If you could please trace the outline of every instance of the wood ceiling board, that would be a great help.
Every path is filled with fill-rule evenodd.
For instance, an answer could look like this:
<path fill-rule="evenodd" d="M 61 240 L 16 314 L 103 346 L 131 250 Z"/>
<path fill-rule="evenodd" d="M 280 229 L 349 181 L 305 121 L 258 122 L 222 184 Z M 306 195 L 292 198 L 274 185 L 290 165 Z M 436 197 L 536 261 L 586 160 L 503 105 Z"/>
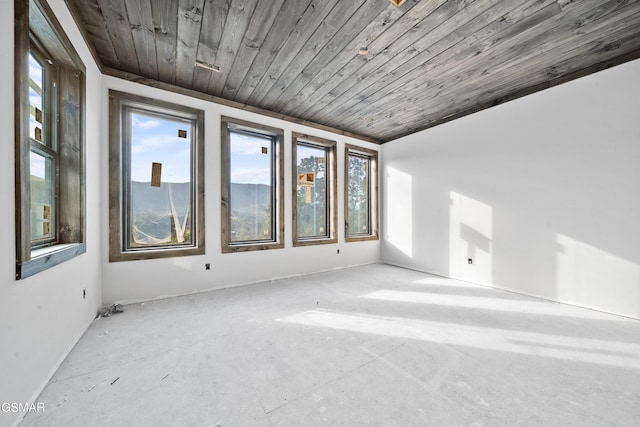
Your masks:
<path fill-rule="evenodd" d="M 314 103 L 307 103 L 303 107 L 295 104 L 294 108 L 301 108 L 301 115 L 307 118 L 314 117 L 315 114 L 327 111 L 327 106 L 340 97 L 370 74 L 395 56 L 400 54 L 422 35 L 417 27 L 425 16 L 429 16 L 431 12 L 440 6 L 446 0 L 440 0 L 440 3 L 432 2 L 421 2 L 395 23 L 369 46 L 369 53 L 365 56 L 356 56 L 344 67 L 328 80 L 313 94 L 308 94 L 307 99 L 314 99 Z M 348 99 L 350 95 L 346 94 L 343 98 Z M 354 89 L 351 93 L 358 93 Z"/>
<path fill-rule="evenodd" d="M 106 25 L 107 31 L 118 60 L 118 67 L 125 71 L 139 74 L 140 70 L 133 40 L 133 37 L 124 0 L 98 0 L 98 4 L 100 8 L 101 14 Z M 78 7 L 83 7 L 79 4 Z"/>
<path fill-rule="evenodd" d="M 102 16 L 100 8 L 96 0 L 86 0 L 82 7 L 78 8 L 76 4 L 68 0 L 64 0 L 71 13 L 92 55 L 99 68 L 107 62 L 119 68 L 119 63 L 109 36 L 105 21 Z"/>
<path fill-rule="evenodd" d="M 231 68 L 220 95 L 226 99 L 235 99 L 238 89 L 241 85 L 247 73 L 272 27 L 283 6 L 284 0 L 274 0 L 271 2 L 259 2 L 255 10 Z"/>
<path fill-rule="evenodd" d="M 313 3 L 307 8 L 296 25 L 274 57 L 269 67 L 252 93 L 247 100 L 248 103 L 254 105 L 260 105 L 260 102 L 265 95 L 277 81 L 303 47 L 307 47 L 310 42 L 310 38 L 319 27 L 331 32 L 335 27 L 331 25 L 330 20 L 335 17 L 335 13 L 344 13 L 363 1 L 357 0 L 358 3 L 333 0 L 329 0 L 325 2 L 320 2 L 320 5 Z"/>
<path fill-rule="evenodd" d="M 119 69 L 120 64 L 112 44 L 110 40 L 96 37 L 92 36 L 88 36 L 88 40 L 95 49 L 94 57 L 99 65 L 100 66 L 103 64 L 109 64 L 109 66 L 118 67 Z"/>
<path fill-rule="evenodd" d="M 296 99 L 303 99 L 296 96 L 319 75 L 324 75 L 329 79 L 345 64 L 358 56 L 359 49 L 366 47 L 406 12 L 402 9 L 385 7 L 377 9 L 364 6 L 358 10 L 342 27 L 330 41 L 289 84 L 285 84 L 283 88 L 274 93 L 274 88 L 269 95 L 276 100 L 270 102 L 270 108 L 278 110 L 299 111 L 292 101 Z"/>
<path fill-rule="evenodd" d="M 154 26 L 155 34 L 156 63 L 158 67 L 158 76 L 159 80 L 172 84 L 176 82 L 177 33 L 178 11 L 178 0 L 151 1 L 152 15 L 152 21 Z"/>
<path fill-rule="evenodd" d="M 394 131 L 392 135 L 380 142 L 385 143 L 444 123 L 511 101 L 582 77 L 640 58 L 640 50 L 636 50 L 623 55 L 618 55 L 611 59 L 592 65 L 586 69 L 582 69 L 572 73 L 566 74 L 552 80 L 548 80 L 536 85 L 514 91 L 503 97 L 498 99 L 493 99 L 483 104 L 477 104 L 472 107 L 449 114 L 444 116 L 440 111 L 435 112 L 431 117 L 425 115 L 419 126 L 409 128 L 399 133 Z"/>
<path fill-rule="evenodd" d="M 197 50 L 196 56 L 196 60 L 206 64 L 215 65 L 217 61 L 217 55 L 230 6 L 232 0 L 213 0 L 204 4 L 203 16 Z M 191 88 L 204 92 L 207 92 L 212 71 L 201 67 L 196 67 L 194 70 L 193 82 Z"/>
<path fill-rule="evenodd" d="M 373 114 L 380 108 L 387 108 L 392 112 L 397 106 L 397 102 L 409 107 L 415 102 L 413 98 L 421 86 L 431 87 L 436 86 L 448 87 L 447 79 L 454 79 L 448 84 L 457 85 L 461 81 L 466 81 L 470 79 L 461 77 L 460 72 L 466 70 L 473 70 L 472 63 L 480 63 L 484 68 L 489 52 L 493 56 L 502 58 L 499 52 L 494 54 L 496 46 L 502 46 L 507 50 L 514 46 L 520 46 L 515 39 L 519 35 L 538 24 L 542 19 L 557 15 L 561 11 L 557 3 L 553 2 L 543 8 L 528 15 L 521 15 L 520 19 L 505 27 L 498 33 L 488 32 L 494 36 L 487 42 L 492 48 L 480 48 L 476 45 L 466 51 L 457 62 L 452 60 L 452 55 L 460 51 L 454 47 L 460 43 L 464 48 L 467 37 L 453 36 L 460 33 L 465 34 L 462 30 L 449 34 L 438 42 L 431 46 L 421 54 L 392 71 L 402 77 L 388 82 L 386 76 L 376 85 L 369 86 L 366 100 L 367 106 L 361 109 L 353 108 L 342 113 L 349 115 L 353 124 L 359 127 L 359 120 L 363 120 Z M 494 23 L 510 22 L 499 19 Z M 472 75 L 478 74 L 475 70 L 468 72 Z M 478 80 L 473 80 L 474 86 L 479 84 Z M 437 53 L 430 57 L 432 51 Z M 434 94 L 433 99 L 439 98 Z"/>
<path fill-rule="evenodd" d="M 438 114 L 441 107 L 450 111 L 459 103 L 461 92 L 465 92 L 468 99 L 480 103 L 488 102 L 492 99 L 501 99 L 513 92 L 522 88 L 521 79 L 527 79 L 533 87 L 550 80 L 585 69 L 596 60 L 608 61 L 620 55 L 619 50 L 627 51 L 634 48 L 637 35 L 628 26 L 615 30 L 616 23 L 612 23 L 609 37 L 612 41 L 606 44 L 595 35 L 581 40 L 581 44 L 577 45 L 569 41 L 561 47 L 572 49 L 562 53 L 557 53 L 552 49 L 544 54 L 537 65 L 529 63 L 498 71 L 492 80 L 497 83 L 479 88 L 470 84 L 464 85 L 459 89 L 436 95 L 439 102 L 436 109 L 418 108 L 408 109 L 405 113 L 423 115 Z M 558 62 L 550 70 L 545 64 L 544 57 L 551 55 Z M 640 17 L 636 21 L 640 26 Z"/>
<path fill-rule="evenodd" d="M 324 67 L 294 96 L 287 101 L 286 106 L 289 110 L 298 111 L 303 114 L 310 109 L 317 106 L 318 110 L 323 109 L 320 100 L 344 79 L 357 77 L 356 73 L 364 67 L 368 60 L 365 56 L 353 54 L 360 48 L 366 47 L 370 53 L 373 48 L 368 46 L 374 45 L 384 38 L 390 42 L 403 35 L 407 30 L 415 25 L 410 25 L 412 20 L 416 20 L 416 25 L 419 21 L 410 14 L 421 5 L 433 5 L 429 1 L 420 3 L 409 3 L 410 6 L 415 4 L 414 8 L 406 12 L 400 8 L 389 8 L 382 13 L 359 34 L 337 55 Z M 308 105 L 307 99 L 315 99 L 315 104 Z"/>
<path fill-rule="evenodd" d="M 137 56 L 141 74 L 156 79 L 158 78 L 158 66 L 156 54 L 155 30 L 153 22 L 153 16 L 151 10 L 151 0 L 139 0 L 135 2 L 128 3 L 127 11 L 132 33 L 133 41 Z"/>
<path fill-rule="evenodd" d="M 296 88 L 301 88 L 330 63 L 359 33 L 387 7 L 372 7 L 367 4 L 363 4 L 351 15 L 338 13 L 334 20 L 330 14 L 327 20 L 331 21 L 332 32 L 324 31 L 321 27 L 313 34 L 307 44 L 308 49 L 303 48 L 293 62 L 298 66 L 287 68 L 275 84 L 262 100 L 262 104 L 271 108 L 278 109 L 288 100 L 287 93 L 293 95 L 297 92 Z M 306 54 L 309 50 L 312 54 Z"/>
<path fill-rule="evenodd" d="M 225 82 L 228 77 L 250 21 L 256 7 L 257 0 L 232 0 L 227 16 L 220 43 L 215 60 L 216 65 L 220 68 L 220 72 L 213 72 L 210 77 L 207 89 L 207 93 L 214 95 L 219 96 L 222 91 Z M 263 12 L 267 9 L 261 7 L 259 12 Z"/>
<path fill-rule="evenodd" d="M 457 52 L 468 47 L 467 43 L 473 43 L 474 39 L 471 35 L 483 34 L 483 37 L 496 33 L 496 27 L 505 30 L 514 26 L 511 20 L 503 19 L 504 15 L 492 13 L 492 9 L 487 10 L 483 13 L 474 17 L 476 10 L 465 9 L 460 13 L 456 14 L 458 26 L 454 28 L 442 28 L 431 37 L 424 37 L 415 44 L 418 53 L 394 68 L 388 69 L 384 72 L 377 71 L 374 75 L 376 81 L 369 81 L 364 92 L 359 93 L 367 102 L 367 107 L 374 107 L 369 111 L 376 111 L 380 104 L 391 101 L 389 99 L 381 100 L 387 96 L 392 96 L 405 85 L 414 84 L 416 80 L 421 82 L 427 79 L 427 85 L 432 81 L 437 81 L 433 73 L 439 69 L 448 69 L 452 64 L 451 60 Z M 336 114 L 341 111 L 345 114 L 360 114 L 359 119 L 368 118 L 363 112 L 364 108 L 355 110 L 347 104 L 340 110 L 336 110 Z M 478 50 L 471 49 L 468 57 L 460 62 L 465 63 L 477 54 Z M 521 12 L 517 17 L 524 19 L 527 15 Z M 498 7 L 496 11 L 503 11 Z M 380 102 L 373 106 L 376 101 Z"/>
<path fill-rule="evenodd" d="M 577 9 L 576 13 L 583 12 L 576 18 L 585 23 L 580 28 L 580 32 L 565 38 L 555 37 L 560 34 L 567 35 L 574 26 L 569 22 L 558 18 L 558 22 L 564 22 L 565 29 L 561 24 L 550 31 L 545 31 L 545 27 L 537 26 L 515 35 L 511 30 L 509 36 L 499 35 L 501 42 L 493 45 L 493 49 L 484 50 L 482 55 L 477 55 L 464 61 L 464 70 L 455 69 L 451 72 L 438 74 L 438 70 L 426 69 L 425 72 L 439 83 L 439 91 L 430 91 L 429 97 L 438 101 L 432 106 L 442 112 L 449 111 L 448 101 L 455 102 L 464 108 L 464 99 L 468 97 L 474 98 L 480 103 L 485 101 L 477 98 L 476 91 L 491 85 L 478 85 L 479 78 L 491 82 L 515 82 L 515 86 L 522 88 L 538 83 L 531 80 L 529 73 L 535 71 L 537 64 L 550 62 L 550 60 L 561 61 L 572 58 L 578 68 L 586 67 L 589 62 L 580 58 L 594 37 L 599 38 L 605 28 L 608 34 L 618 27 L 627 28 L 631 33 L 635 32 L 633 25 L 637 20 L 630 13 L 637 13 L 640 4 L 627 6 L 627 18 L 620 20 L 617 15 L 595 13 L 591 10 Z M 410 83 L 395 89 L 393 94 L 371 103 L 368 108 L 375 108 L 384 105 L 392 111 L 411 117 L 426 112 L 412 107 L 406 100 L 407 95 L 415 96 L 421 87 L 421 82 L 416 79 L 420 76 L 413 74 Z M 375 125 L 388 126 L 390 120 L 383 120 Z M 586 25 L 587 19 L 597 19 L 590 25 Z M 354 123 L 354 128 L 362 130 L 358 123 Z M 586 45 L 582 50 L 575 46 Z M 536 45 L 535 49 L 527 48 Z M 611 7 L 610 12 L 616 10 Z M 364 110 L 363 116 L 368 113 Z"/>
<path fill-rule="evenodd" d="M 332 116 L 347 111 L 351 108 L 358 108 L 359 104 L 378 91 L 387 89 L 394 80 L 397 85 L 400 81 L 399 77 L 406 73 L 405 69 L 412 69 L 420 65 L 440 49 L 442 50 L 462 37 L 456 32 L 463 25 L 473 19 L 479 12 L 476 8 L 466 8 L 467 2 L 457 2 L 446 2 L 433 11 L 422 21 L 418 24 L 422 31 L 413 31 L 407 36 L 402 37 L 384 50 L 385 54 L 381 55 L 376 55 L 362 68 L 359 78 L 346 80 L 335 92 L 348 88 L 316 114 L 303 113 L 308 119 L 321 121 L 328 120 Z M 446 45 L 441 48 L 437 47 L 438 43 Z M 423 30 L 430 27 L 430 31 Z M 416 47 L 420 42 L 420 49 Z"/>
<path fill-rule="evenodd" d="M 512 68 L 507 71 L 512 75 L 505 75 L 506 70 L 491 79 L 496 82 L 509 82 L 489 87 L 475 87 L 471 85 L 466 85 L 457 90 L 448 92 L 436 98 L 438 103 L 426 101 L 415 103 L 416 107 L 396 112 L 388 119 L 375 124 L 379 126 L 388 128 L 386 138 L 400 130 L 404 134 L 412 133 L 416 129 L 422 130 L 420 124 L 423 120 L 430 124 L 436 123 L 443 114 L 459 116 L 463 113 L 478 111 L 492 105 L 496 105 L 567 81 L 563 76 L 550 80 L 550 70 L 541 64 L 538 68 L 527 67 L 520 70 L 517 76 Z M 591 40 L 579 49 L 581 61 L 576 60 L 575 52 L 564 56 L 569 58 L 556 65 L 551 75 L 566 76 L 571 74 L 575 78 L 587 74 L 581 73 L 585 68 L 580 61 L 590 64 L 595 60 L 604 59 L 604 64 L 621 55 L 597 40 Z M 613 33 L 612 37 L 616 40 L 613 44 L 622 49 L 628 46 L 634 46 L 635 36 L 628 27 L 621 31 Z M 397 118 L 407 116 L 420 119 L 410 123 L 399 123 Z M 521 78 L 530 82 L 530 86 L 523 89 L 520 83 Z M 605 68 L 604 65 L 597 64 L 594 72 Z M 459 102 L 464 95 L 466 102 Z M 582 47 L 588 47 L 588 55 Z M 611 63 L 605 66 L 617 65 L 617 63 Z M 360 126 L 359 130 L 363 133 L 364 129 Z M 561 58 L 558 54 L 553 58 Z"/>
<path fill-rule="evenodd" d="M 417 126 L 406 128 L 398 135 L 394 130 L 393 135 L 381 141 L 385 142 L 423 130 L 491 107 L 497 105 L 543 90 L 547 89 L 566 82 L 627 62 L 634 59 L 640 58 L 640 50 L 636 50 L 621 56 L 617 55 L 611 54 L 612 58 L 601 62 L 591 66 L 587 69 L 581 69 L 574 72 L 565 74 L 552 80 L 546 80 L 536 85 L 523 89 L 510 89 L 505 96 L 496 99 L 495 95 L 488 101 L 484 103 L 475 103 L 472 107 L 452 113 L 447 117 L 443 118 L 442 113 L 437 110 L 428 115 L 422 116 L 424 121 Z M 561 68 L 569 69 L 571 61 Z M 597 54 L 599 60 L 601 54 Z"/>
<path fill-rule="evenodd" d="M 408 0 L 399 10 L 386 0 L 329 1 L 290 0 L 65 0 L 100 66 L 144 82 L 178 91 L 177 85 L 189 91 L 199 91 L 205 99 L 225 100 L 246 110 L 271 111 L 270 116 L 294 117 L 300 121 L 353 134 L 365 134 L 373 140 L 386 140 L 460 116 L 601 68 L 605 65 L 640 58 L 640 23 L 636 18 L 639 0 L 474 0 Z M 220 75 L 195 66 L 196 59 L 222 68 Z M 361 46 L 369 48 L 365 57 L 357 54 Z"/>
<path fill-rule="evenodd" d="M 178 7 L 177 34 L 176 63 L 176 84 L 183 87 L 191 87 L 193 80 L 198 43 L 202 22 L 204 0 L 179 0 Z"/>
<path fill-rule="evenodd" d="M 258 85 L 272 63 L 274 59 L 275 54 L 281 50 L 283 45 L 299 21 L 305 10 L 311 6 L 311 0 L 304 1 L 298 0 L 286 0 L 275 22 L 245 75 L 244 79 L 237 92 L 234 100 L 241 102 L 247 102 L 252 93 Z"/>
<path fill-rule="evenodd" d="M 561 9 L 557 3 L 552 2 L 541 9 L 528 14 L 523 14 L 516 17 L 512 15 L 513 21 L 500 19 L 493 23 L 499 25 L 503 22 L 511 23 L 498 32 L 494 32 L 492 26 L 487 26 L 490 36 L 471 46 L 466 46 L 465 39 L 460 39 L 461 45 L 457 49 L 452 46 L 453 50 L 445 49 L 432 58 L 417 59 L 401 71 L 395 70 L 399 74 L 404 73 L 402 78 L 381 86 L 385 88 L 372 93 L 367 99 L 367 107 L 359 110 L 352 109 L 342 114 L 350 114 L 353 119 L 362 118 L 383 106 L 388 106 L 392 112 L 399 102 L 409 109 L 414 101 L 406 102 L 408 97 L 413 97 L 421 87 L 460 88 L 460 82 L 465 82 L 475 87 L 484 85 L 480 83 L 485 70 L 490 69 L 492 58 L 498 58 L 499 63 L 506 64 L 518 54 L 508 55 L 511 50 L 525 51 L 531 46 L 530 39 L 546 32 L 544 27 L 537 26 L 543 21 L 559 16 Z M 430 97 L 438 100 L 438 92 Z M 414 67 L 408 72 L 403 72 L 412 65 Z M 521 83 L 528 86 L 526 81 Z"/>
<path fill-rule="evenodd" d="M 580 32 L 562 39 L 562 43 L 558 43 L 554 33 L 548 32 L 537 33 L 534 38 L 538 40 L 535 49 L 523 50 L 510 45 L 507 50 L 500 52 L 485 60 L 478 63 L 480 67 L 476 69 L 476 73 L 492 76 L 491 81 L 500 85 L 509 84 L 513 87 L 521 86 L 524 79 L 530 80 L 535 71 L 540 70 L 546 74 L 546 78 L 554 78 L 565 73 L 570 73 L 576 70 L 588 67 L 600 54 L 602 59 L 608 59 L 609 55 L 603 55 L 611 49 L 610 44 L 620 39 L 631 37 L 627 44 L 633 42 L 633 37 L 636 33 L 633 25 L 640 25 L 640 3 L 633 5 L 632 13 L 621 19 L 616 15 L 599 15 L 598 20 L 589 25 L 582 26 Z M 461 91 L 474 89 L 470 83 L 459 87 Z M 471 81 L 473 74 L 463 74 L 462 80 Z M 547 65 L 553 60 L 556 64 L 552 73 Z M 608 42 L 602 38 L 602 30 L 606 30 Z M 574 69 L 562 69 L 563 65 L 572 64 Z M 442 92 L 436 92 L 435 97 L 444 96 Z M 504 63 L 503 58 L 510 58 L 508 65 Z M 558 34 L 567 34 L 567 31 L 559 31 Z"/>

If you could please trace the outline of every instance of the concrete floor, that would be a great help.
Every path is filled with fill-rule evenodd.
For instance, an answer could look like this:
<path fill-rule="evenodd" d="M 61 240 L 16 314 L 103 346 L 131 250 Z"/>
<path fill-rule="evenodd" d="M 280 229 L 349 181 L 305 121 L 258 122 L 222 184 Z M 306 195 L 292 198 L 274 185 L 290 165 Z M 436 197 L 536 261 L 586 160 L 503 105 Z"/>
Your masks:
<path fill-rule="evenodd" d="M 327 426 L 640 426 L 640 321 L 600 313 L 380 264 L 232 289 L 128 306 L 126 312 L 94 322 L 54 376 L 37 401 L 45 403 L 45 413 L 29 413 L 20 426 Z"/>

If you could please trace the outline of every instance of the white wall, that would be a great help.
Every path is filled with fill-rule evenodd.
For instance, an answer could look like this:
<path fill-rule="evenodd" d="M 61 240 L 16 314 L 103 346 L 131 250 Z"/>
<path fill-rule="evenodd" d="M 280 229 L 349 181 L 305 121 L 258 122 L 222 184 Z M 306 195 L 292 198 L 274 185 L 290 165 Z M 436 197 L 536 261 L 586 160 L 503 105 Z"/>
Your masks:
<path fill-rule="evenodd" d="M 48 0 L 87 68 L 87 141 L 86 150 L 87 172 L 86 178 L 87 210 L 86 232 L 87 252 L 79 257 L 23 280 L 15 281 L 15 273 L 14 158 L 14 48 L 13 1 L 2 2 L 3 10 L 0 16 L 0 50 L 3 60 L 0 66 L 0 128 L 5 130 L 0 149 L 0 192 L 2 199 L 0 206 L 0 223 L 5 225 L 3 234 L 6 238 L 0 242 L 0 402 L 33 402 L 54 371 L 93 319 L 101 302 L 101 251 L 100 236 L 101 212 L 100 184 L 102 164 L 98 161 L 101 123 L 101 76 L 75 25 L 62 0 Z M 17 421 L 21 414 L 0 412 L 0 426 L 7 426 Z M 86 287 L 86 300 L 81 296 Z"/>
<path fill-rule="evenodd" d="M 640 62 L 636 60 L 421 132 L 383 145 L 383 260 L 391 263 L 638 318 L 640 313 Z"/>
<path fill-rule="evenodd" d="M 0 223 L 5 224 L 7 238 L 0 246 L 0 396 L 0 402 L 34 402 L 47 381 L 90 323 L 102 303 L 136 301 L 189 293 L 380 261 L 380 241 L 344 244 L 344 230 L 339 226 L 339 244 L 293 248 L 291 241 L 291 132 L 295 131 L 335 140 L 338 144 L 338 177 L 339 189 L 343 181 L 343 151 L 345 142 L 376 149 L 376 145 L 179 95 L 101 75 L 83 41 L 63 0 L 48 1 L 87 67 L 87 130 L 86 137 L 87 253 L 22 281 L 15 281 L 14 154 L 14 68 L 12 59 L 3 62 L 0 82 L 1 126 L 5 131 L 5 143 L 0 144 L 0 192 L 5 196 L 0 208 Z M 202 256 L 157 260 L 108 263 L 108 92 L 110 88 L 200 108 L 206 111 L 205 135 L 206 213 L 206 254 Z M 226 115 L 282 128 L 285 132 L 285 219 L 286 249 L 221 255 L 220 243 L 220 115 Z M 0 49 L 3 58 L 14 58 L 13 2 L 6 2 L 0 19 L 1 33 Z M 0 426 L 13 425 L 22 414 L 0 412 Z M 339 192 L 339 224 L 343 223 L 343 201 Z M 211 271 L 205 271 L 204 263 L 211 263 Z M 86 299 L 81 298 L 84 288 L 87 293 Z"/>
<path fill-rule="evenodd" d="M 380 261 L 380 241 L 373 241 L 344 243 L 344 212 L 342 186 L 344 178 L 344 143 L 350 143 L 373 149 L 379 149 L 378 145 L 220 105 L 111 77 L 105 76 L 103 80 L 103 111 L 104 131 L 102 135 L 102 166 L 105 171 L 108 163 L 108 137 L 106 125 L 108 121 L 108 90 L 113 89 L 197 108 L 205 110 L 205 208 L 206 254 L 201 256 L 109 263 L 106 256 L 103 260 L 103 297 L 105 302 L 131 302 L 234 286 Z M 223 115 L 280 128 L 285 131 L 285 249 L 221 254 L 221 171 L 220 167 L 221 143 L 220 119 Z M 292 247 L 292 207 L 291 132 L 299 132 L 338 141 L 338 244 L 298 247 Z M 102 240 L 104 254 L 108 253 L 108 238 L 109 226 L 105 207 Z M 102 184 L 102 203 L 108 207 L 108 182 L 106 174 Z M 205 263 L 211 263 L 211 270 L 205 271 Z"/>

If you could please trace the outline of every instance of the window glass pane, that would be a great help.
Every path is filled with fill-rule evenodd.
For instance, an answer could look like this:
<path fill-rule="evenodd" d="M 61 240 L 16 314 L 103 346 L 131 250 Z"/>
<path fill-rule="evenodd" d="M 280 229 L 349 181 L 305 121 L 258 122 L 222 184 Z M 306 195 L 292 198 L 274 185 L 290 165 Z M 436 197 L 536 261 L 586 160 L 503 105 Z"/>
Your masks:
<path fill-rule="evenodd" d="M 370 234 L 370 217 L 369 213 L 370 203 L 370 196 L 369 185 L 370 179 L 369 175 L 370 171 L 370 160 L 365 157 L 353 155 L 348 155 L 348 207 L 349 235 Z"/>
<path fill-rule="evenodd" d="M 143 247 L 192 244 L 192 169 L 193 123 L 187 120 L 139 111 L 132 111 L 129 118 L 130 128 L 130 190 L 129 213 L 129 247 Z"/>
<path fill-rule="evenodd" d="M 327 189 L 326 168 L 329 160 L 328 149 L 301 144 L 297 144 L 297 173 L 298 177 L 297 194 L 297 237 L 328 237 L 327 214 Z"/>
<path fill-rule="evenodd" d="M 46 145 L 46 142 L 43 130 L 44 124 L 44 75 L 44 68 L 36 59 L 31 52 L 29 55 L 29 89 L 30 111 L 29 137 Z"/>
<path fill-rule="evenodd" d="M 274 139 L 268 136 L 243 132 L 231 131 L 229 136 L 230 140 L 230 242 L 255 241 L 274 241 L 273 220 L 273 166 L 275 157 L 274 148 Z"/>
<path fill-rule="evenodd" d="M 31 151 L 30 156 L 30 163 L 31 205 L 31 233 L 32 243 L 45 242 L 54 238 L 54 219 L 55 209 L 54 198 L 53 161 L 50 157 Z"/>

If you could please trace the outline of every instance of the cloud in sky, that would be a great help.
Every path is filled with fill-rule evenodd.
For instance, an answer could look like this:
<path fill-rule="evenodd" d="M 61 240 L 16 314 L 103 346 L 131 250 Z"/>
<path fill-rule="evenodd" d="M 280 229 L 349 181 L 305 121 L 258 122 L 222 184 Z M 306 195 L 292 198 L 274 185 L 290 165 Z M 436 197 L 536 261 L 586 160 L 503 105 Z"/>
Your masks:
<path fill-rule="evenodd" d="M 230 151 L 232 154 L 247 155 L 257 155 L 262 154 L 262 147 L 271 147 L 271 142 L 268 138 L 263 138 L 234 133 L 233 132 L 230 147 Z"/>
<path fill-rule="evenodd" d="M 177 144 L 189 144 L 189 141 L 178 137 L 164 134 L 158 135 L 151 135 L 140 138 L 134 138 L 131 149 L 132 153 L 139 153 L 157 149 L 165 149 L 173 146 Z"/>
<path fill-rule="evenodd" d="M 30 55 L 29 60 L 29 77 L 37 83 L 35 84 L 41 85 L 42 79 L 42 67 L 35 59 L 32 55 Z"/>
<path fill-rule="evenodd" d="M 261 184 L 270 185 L 271 181 L 271 174 L 270 169 L 266 168 L 240 168 L 236 169 L 233 169 L 231 173 L 231 183 L 240 183 Z"/>
<path fill-rule="evenodd" d="M 159 121 L 155 120 L 150 120 L 142 121 L 134 119 L 134 121 L 133 125 L 139 128 L 146 130 L 154 129 L 161 126 L 163 124 Z"/>

